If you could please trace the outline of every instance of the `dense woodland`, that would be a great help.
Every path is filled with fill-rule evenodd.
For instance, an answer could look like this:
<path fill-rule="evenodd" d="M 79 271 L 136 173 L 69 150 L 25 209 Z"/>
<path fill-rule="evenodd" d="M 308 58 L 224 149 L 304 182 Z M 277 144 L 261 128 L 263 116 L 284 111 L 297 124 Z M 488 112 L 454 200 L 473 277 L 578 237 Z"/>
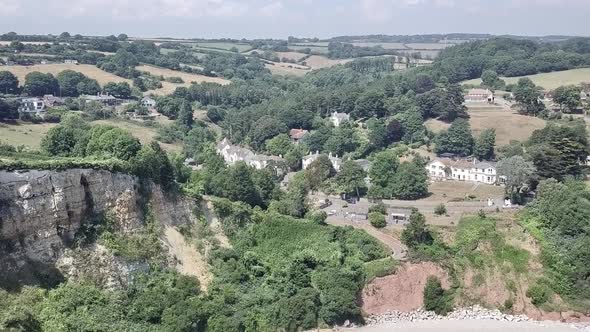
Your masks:
<path fill-rule="evenodd" d="M 506 195 L 516 202 L 526 202 L 533 190 L 538 194 L 520 220 L 542 244 L 548 279 L 539 281 L 538 289 L 555 291 L 566 300 L 584 304 L 588 297 L 588 230 L 585 201 L 588 191 L 581 181 L 586 175 L 585 161 L 589 151 L 585 124 L 563 115 L 553 115 L 539 101 L 541 90 L 526 78 L 511 87 L 520 113 L 549 119 L 547 127 L 535 132 L 527 141 L 496 147 L 494 130 L 486 130 L 474 138 L 469 125 L 460 80 L 482 77 L 486 86 L 500 84 L 498 75 L 511 76 L 590 66 L 590 39 L 575 39 L 557 44 L 542 44 L 533 41 L 499 38 L 462 44 L 445 50 L 432 66 L 394 72 L 391 57 L 358 59 L 347 64 L 311 72 L 303 77 L 272 76 L 260 58 L 234 53 L 215 52 L 196 59 L 183 45 L 166 45 L 176 51 L 164 55 L 153 42 L 128 42 L 125 35 L 96 39 L 63 34 L 50 40 L 70 43 L 37 46 L 19 43 L 28 39 L 6 33 L 0 39 L 15 41 L 5 48 L 71 57 L 134 81 L 134 86 L 109 84 L 101 89 L 122 98 L 133 98 L 152 78 L 134 69 L 137 64 L 146 63 L 177 70 L 192 70 L 179 64 L 201 65 L 200 73 L 232 79 L 229 85 L 205 83 L 179 88 L 170 96 L 157 97 L 157 111 L 175 122 L 157 126 L 159 142 L 183 144 L 179 154 L 166 154 L 157 141 L 143 145 L 127 131 L 107 125 L 96 125 L 87 121 L 116 115 L 104 110 L 71 102 L 58 112 L 60 124 L 49 130 L 38 152 L 1 144 L 1 169 L 94 167 L 129 173 L 162 186 L 167 192 L 200 199 L 205 195 L 214 196 L 215 210 L 232 245 L 230 249 L 215 245 L 208 257 L 215 278 L 207 293 L 200 292 L 198 282 L 166 268 L 158 238 L 160 232 L 146 205 L 146 230 L 129 237 L 115 233 L 108 216 L 93 216 L 73 245 L 81 248 L 96 240 L 125 260 L 147 262 L 151 267 L 126 289 L 106 290 L 92 280 L 77 281 L 49 280 L 38 287 L 23 287 L 3 279 L 0 300 L 0 328 L 14 331 L 292 331 L 339 324 L 346 320 L 363 321 L 356 298 L 366 281 L 392 268 L 387 250 L 364 232 L 325 225 L 326 213 L 315 211 L 307 198 L 310 192 L 411 200 L 429 195 L 424 160 L 411 151 L 422 146 L 431 151 L 498 161 L 499 172 L 506 177 Z M 11 97 L 0 99 L 0 117 L 5 120 L 17 118 L 14 94 L 37 96 L 59 89 L 69 97 L 100 92 L 97 82 L 75 72 L 65 71 L 56 76 L 30 73 L 21 88 L 15 77 L 0 71 L 0 91 Z M 469 254 L 469 239 L 454 246 L 444 246 L 425 224 L 424 217 L 415 211 L 401 239 L 410 247 L 412 260 L 438 260 Z M 286 162 L 277 169 L 256 170 L 241 162 L 228 167 L 214 149 L 221 137 L 210 126 L 219 125 L 223 137 L 257 152 L 283 156 Z M 384 49 L 352 47 L 343 36 L 330 47 L 334 57 L 377 55 Z M 571 87 L 557 93 L 565 113 L 581 104 Z M 493 223 L 482 214 L 459 225 L 459 231 L 477 225 L 494 236 Z M 430 282 L 429 292 L 445 299 L 431 308 L 447 313 L 452 294 L 441 292 L 435 280 Z M 208 236 L 201 224 L 181 229 L 186 238 L 196 241 Z M 290 128 L 313 130 L 299 145 L 292 144 L 287 134 Z M 423 123 L 434 118 L 450 124 L 449 129 L 434 135 Z M 348 113 L 352 119 L 335 128 L 328 119 L 332 112 Z M 370 220 L 375 227 L 383 227 L 383 214 L 377 206 L 371 211 Z M 302 171 L 301 157 L 317 151 L 323 155 Z M 345 161 L 337 174 L 326 154 L 338 155 Z M 183 165 L 185 158 L 193 158 L 202 168 L 195 172 Z M 297 172 L 283 190 L 279 185 L 285 171 Z M 497 242 L 497 250 L 523 254 L 504 242 Z M 352 160 L 368 159 L 372 165 L 367 172 Z M 206 112 L 207 121 L 193 119 L 194 108 Z M 276 41 L 257 41 L 261 46 L 273 42 L 276 51 L 286 45 Z M 105 55 L 93 51 L 114 52 Z"/>

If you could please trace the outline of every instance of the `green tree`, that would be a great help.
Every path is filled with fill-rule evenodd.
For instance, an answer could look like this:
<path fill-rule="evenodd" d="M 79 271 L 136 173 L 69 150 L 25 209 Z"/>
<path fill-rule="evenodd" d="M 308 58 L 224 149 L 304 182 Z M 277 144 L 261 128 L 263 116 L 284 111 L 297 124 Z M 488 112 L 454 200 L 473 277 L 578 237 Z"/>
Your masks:
<path fill-rule="evenodd" d="M 0 99 L 0 119 L 18 119 L 19 115 L 18 110 L 19 102 L 16 100 Z"/>
<path fill-rule="evenodd" d="M 129 160 L 136 155 L 141 148 L 141 145 L 138 139 L 132 136 L 129 132 L 122 129 L 108 126 L 94 126 L 90 133 L 90 138 L 85 152 L 89 155 L 96 155 L 117 158 L 123 160 Z"/>
<path fill-rule="evenodd" d="M 384 215 L 380 213 L 376 212 L 371 212 L 373 213 L 369 213 L 369 221 L 372 226 L 376 228 L 382 228 L 386 227 L 387 223 Z"/>
<path fill-rule="evenodd" d="M 79 95 L 94 95 L 98 94 L 101 90 L 101 88 L 97 81 L 93 79 L 86 78 L 78 83 L 76 86 L 76 89 Z"/>
<path fill-rule="evenodd" d="M 445 315 L 449 313 L 452 309 L 453 304 L 452 299 L 449 292 L 443 289 L 440 281 L 437 277 L 433 276 L 429 276 L 426 284 L 424 290 L 424 306 L 425 310 L 429 311 L 433 311 L 440 315 Z"/>
<path fill-rule="evenodd" d="M 288 135 L 286 134 L 280 134 L 270 139 L 265 142 L 265 149 L 269 154 L 274 155 L 281 155 L 283 156 L 289 153 L 293 147 L 293 145 Z"/>
<path fill-rule="evenodd" d="M 331 135 L 326 141 L 324 145 L 324 150 L 330 152 L 335 155 L 342 156 L 346 153 L 355 151 L 360 144 L 358 136 L 356 130 L 350 122 L 346 122 L 333 130 Z"/>
<path fill-rule="evenodd" d="M 500 90 L 504 89 L 506 84 L 505 81 L 501 80 L 498 76 L 496 72 L 492 70 L 485 70 L 482 74 L 481 79 L 482 77 L 482 86 L 484 86 L 493 90 Z"/>
<path fill-rule="evenodd" d="M 497 174 L 505 178 L 506 192 L 513 201 L 520 203 L 522 197 L 528 193 L 531 181 L 536 173 L 535 167 L 533 163 L 525 160 L 522 156 L 516 155 L 500 160 L 497 166 Z"/>
<path fill-rule="evenodd" d="M 127 82 L 113 83 L 115 82 L 109 82 L 103 87 L 103 91 L 107 94 L 120 98 L 126 99 L 130 98 L 131 94 L 131 88 Z"/>
<path fill-rule="evenodd" d="M 393 178 L 393 182 L 392 186 L 393 190 L 393 196 L 399 199 L 413 200 L 424 197 L 428 194 L 428 175 L 423 163 L 416 159 L 411 162 L 403 162 L 398 168 Z"/>
<path fill-rule="evenodd" d="M 488 128 L 482 131 L 480 135 L 475 141 L 473 153 L 477 159 L 481 160 L 493 160 L 495 155 L 494 151 L 496 139 L 495 129 Z"/>
<path fill-rule="evenodd" d="M 305 178 L 308 184 L 310 189 L 315 190 L 319 189 L 322 184 L 327 180 L 337 174 L 328 156 L 324 155 L 320 155 L 317 159 L 312 162 L 305 170 Z"/>
<path fill-rule="evenodd" d="M 74 151 L 74 147 L 76 143 L 76 137 L 75 132 L 71 129 L 64 126 L 58 126 L 50 129 L 47 133 L 43 138 L 41 142 L 41 149 L 51 155 L 56 156 L 70 156 Z"/>
<path fill-rule="evenodd" d="M 433 238 L 430 232 L 426 226 L 426 221 L 424 215 L 417 210 L 413 209 L 410 216 L 408 225 L 406 227 L 403 231 L 401 237 L 402 242 L 412 249 L 416 249 L 419 245 L 431 245 L 433 242 Z"/>
<path fill-rule="evenodd" d="M 463 119 L 456 119 L 451 125 L 447 131 L 443 131 L 436 137 L 435 142 L 436 143 L 435 150 L 436 154 L 451 153 L 461 156 L 469 156 L 473 150 L 474 141 L 468 121 Z"/>
<path fill-rule="evenodd" d="M 224 178 L 222 184 L 223 196 L 228 198 L 233 201 L 239 201 L 247 203 L 251 206 L 262 205 L 261 199 L 252 177 L 252 169 L 243 162 L 239 162 L 228 168 L 227 172 L 219 174 Z"/>
<path fill-rule="evenodd" d="M 553 91 L 553 100 L 560 105 L 561 110 L 571 112 L 582 106 L 581 105 L 581 87 L 570 85 L 568 86 L 561 86 L 557 88 Z"/>
<path fill-rule="evenodd" d="M 8 71 L 0 71 L 0 93 L 9 94 L 17 94 L 18 92 L 18 87 L 19 83 L 18 79 L 15 75 Z"/>
<path fill-rule="evenodd" d="M 150 179 L 156 183 L 161 185 L 166 189 L 170 189 L 175 186 L 174 177 L 174 168 L 168 158 L 166 153 L 157 142 L 153 141 L 148 145 L 144 145 L 130 161 L 133 173 L 140 177 Z"/>
<path fill-rule="evenodd" d="M 278 135 L 287 131 L 287 129 L 284 124 L 274 117 L 268 116 L 263 116 L 255 123 L 249 133 L 252 145 L 255 149 L 260 150 L 264 147 L 264 143 L 268 140 Z"/>
<path fill-rule="evenodd" d="M 371 182 L 371 187 L 369 190 L 369 196 L 376 198 L 392 198 L 394 194 L 394 188 L 395 176 L 399 165 L 399 161 L 397 155 L 391 151 L 387 150 L 385 151 L 375 154 L 373 162 L 369 171 L 369 175 Z"/>
<path fill-rule="evenodd" d="M 192 127 L 194 123 L 194 119 L 193 110 L 191 105 L 190 102 L 189 102 L 185 100 L 182 104 L 182 105 L 178 113 L 177 121 L 178 125 L 184 128 L 188 128 L 185 130 L 190 130 Z"/>
<path fill-rule="evenodd" d="M 59 91 L 59 86 L 58 82 L 52 74 L 45 74 L 38 72 L 31 72 L 25 76 L 25 81 L 23 89 L 23 92 L 31 96 L 42 96 L 46 94 L 53 94 L 57 95 Z"/>
<path fill-rule="evenodd" d="M 541 111 L 545 110 L 545 107 L 541 100 L 542 96 L 541 89 L 534 84 L 531 79 L 527 78 L 520 78 L 517 83 L 513 90 L 515 100 L 518 104 L 520 113 L 534 116 L 538 115 Z"/>
<path fill-rule="evenodd" d="M 64 70 L 57 75 L 57 79 L 60 87 L 60 92 L 61 96 L 72 97 L 76 97 L 80 95 L 78 88 L 78 84 L 79 84 L 87 79 L 87 77 L 81 73 L 71 70 Z"/>
<path fill-rule="evenodd" d="M 366 184 L 365 179 L 367 175 L 361 166 L 354 161 L 348 160 L 342 164 L 340 172 L 337 174 L 336 179 L 337 183 L 341 190 L 348 194 L 356 194 L 356 196 L 360 198 L 362 193 L 366 191 Z"/>

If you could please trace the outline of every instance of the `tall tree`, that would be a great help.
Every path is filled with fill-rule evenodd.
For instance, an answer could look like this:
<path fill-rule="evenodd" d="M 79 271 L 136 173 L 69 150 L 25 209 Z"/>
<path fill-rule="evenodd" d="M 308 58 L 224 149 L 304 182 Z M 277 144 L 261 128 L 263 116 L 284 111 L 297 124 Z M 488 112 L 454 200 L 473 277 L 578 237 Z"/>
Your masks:
<path fill-rule="evenodd" d="M 494 151 L 496 138 L 495 129 L 487 129 L 483 130 L 479 137 L 475 141 L 474 149 L 473 154 L 480 160 L 492 160 L 494 157 Z"/>
<path fill-rule="evenodd" d="M 315 190 L 319 188 L 326 180 L 337 174 L 328 156 L 324 155 L 320 155 L 317 159 L 312 162 L 305 170 L 305 178 L 311 190 Z"/>
<path fill-rule="evenodd" d="M 538 115 L 541 111 L 545 110 L 545 107 L 541 100 L 542 96 L 541 89 L 534 84 L 530 78 L 520 78 L 517 83 L 513 90 L 515 100 L 518 104 L 520 113 L 534 116 Z"/>
<path fill-rule="evenodd" d="M 18 93 L 18 87 L 19 83 L 18 79 L 15 75 L 8 71 L 0 71 L 0 93 L 7 94 L 14 94 Z"/>
<path fill-rule="evenodd" d="M 506 191 L 511 199 L 516 202 L 520 202 L 523 195 L 527 194 L 530 182 L 536 173 L 536 170 L 533 163 L 525 160 L 522 156 L 516 155 L 500 160 L 497 166 L 497 174 L 505 178 Z"/>
<path fill-rule="evenodd" d="M 553 98 L 555 102 L 559 104 L 562 111 L 566 111 L 571 112 L 575 110 L 581 106 L 581 87 L 571 85 L 567 86 L 561 86 L 553 91 Z"/>
<path fill-rule="evenodd" d="M 190 130 L 192 127 L 194 123 L 193 111 L 190 102 L 189 102 L 185 100 L 182 104 L 181 108 L 180 109 L 176 120 L 179 125 L 188 130 Z"/>
<path fill-rule="evenodd" d="M 57 94 L 59 91 L 59 86 L 58 82 L 52 74 L 45 74 L 38 72 L 31 72 L 25 76 L 25 82 L 23 90 L 25 93 L 31 96 L 42 96 L 46 94 Z"/>
<path fill-rule="evenodd" d="M 394 194 L 394 190 L 393 188 L 395 180 L 395 175 L 399 165 L 399 161 L 397 155 L 391 151 L 387 150 L 385 151 L 375 154 L 373 162 L 369 171 L 369 175 L 371 182 L 371 186 L 369 190 L 369 196 L 376 198 L 392 198 Z"/>
<path fill-rule="evenodd" d="M 356 196 L 360 198 L 362 192 L 366 191 L 366 184 L 365 179 L 367 175 L 361 166 L 354 161 L 348 160 L 342 164 L 341 169 L 336 178 L 337 184 L 345 193 L 350 194 L 356 194 Z"/>
<path fill-rule="evenodd" d="M 393 196 L 398 199 L 413 200 L 426 196 L 428 193 L 428 176 L 424 165 L 419 159 L 415 159 L 411 162 L 403 162 L 397 169 L 397 171 L 393 178 Z"/>
<path fill-rule="evenodd" d="M 440 133 L 435 140 L 436 144 L 435 151 L 438 154 L 447 153 L 451 153 L 463 156 L 467 156 L 471 154 L 473 150 L 474 141 L 468 121 L 464 119 L 456 119 L 451 125 L 448 130 Z"/>

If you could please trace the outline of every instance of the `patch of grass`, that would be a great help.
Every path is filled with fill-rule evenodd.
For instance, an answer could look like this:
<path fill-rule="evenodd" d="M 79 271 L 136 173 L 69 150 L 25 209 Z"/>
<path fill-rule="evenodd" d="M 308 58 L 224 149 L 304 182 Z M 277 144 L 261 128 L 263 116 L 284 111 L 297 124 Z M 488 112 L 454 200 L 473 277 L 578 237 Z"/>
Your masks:
<path fill-rule="evenodd" d="M 502 77 L 502 79 L 506 81 L 507 84 L 516 84 L 519 79 L 523 77 L 528 77 L 537 85 L 550 90 L 554 89 L 560 86 L 569 85 L 577 85 L 584 82 L 590 82 L 590 68 L 580 68 L 569 70 L 554 72 L 518 77 L 509 77 L 511 78 Z M 481 79 L 475 79 L 473 80 L 464 81 L 463 84 L 468 85 L 477 85 L 481 84 Z"/>
<path fill-rule="evenodd" d="M 386 276 L 392 274 L 396 269 L 399 263 L 391 257 L 387 257 L 385 258 L 364 263 L 365 279 L 368 282 L 376 278 Z"/>

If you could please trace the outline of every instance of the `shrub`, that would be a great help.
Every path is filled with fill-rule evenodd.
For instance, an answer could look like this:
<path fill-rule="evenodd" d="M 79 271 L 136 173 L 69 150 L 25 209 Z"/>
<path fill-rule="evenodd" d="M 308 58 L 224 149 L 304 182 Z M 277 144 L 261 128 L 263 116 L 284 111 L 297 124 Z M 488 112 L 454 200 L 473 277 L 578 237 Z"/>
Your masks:
<path fill-rule="evenodd" d="M 316 211 L 312 213 L 311 213 L 308 219 L 317 224 L 325 224 L 325 222 L 327 218 L 327 213 L 324 211 Z"/>
<path fill-rule="evenodd" d="M 445 315 L 449 313 L 452 309 L 452 298 L 451 294 L 443 289 L 440 280 L 434 276 L 430 276 L 427 280 L 424 290 L 424 308 L 429 311 L 433 311 L 440 315 Z"/>
<path fill-rule="evenodd" d="M 374 213 L 372 212 L 379 213 L 385 215 L 387 215 L 387 208 L 384 203 L 380 202 L 378 204 L 374 205 L 369 208 L 369 213 Z"/>
<path fill-rule="evenodd" d="M 384 228 L 387 224 L 386 220 L 384 215 L 378 212 L 373 212 L 369 214 L 369 221 L 372 226 L 376 228 Z"/>
<path fill-rule="evenodd" d="M 447 211 L 446 206 L 442 203 L 435 207 L 434 213 L 439 216 L 446 215 Z"/>
<path fill-rule="evenodd" d="M 537 306 L 541 305 L 545 303 L 550 300 L 551 293 L 550 289 L 545 285 L 537 283 L 532 285 L 527 289 L 526 296 L 531 299 L 533 305 Z"/>

